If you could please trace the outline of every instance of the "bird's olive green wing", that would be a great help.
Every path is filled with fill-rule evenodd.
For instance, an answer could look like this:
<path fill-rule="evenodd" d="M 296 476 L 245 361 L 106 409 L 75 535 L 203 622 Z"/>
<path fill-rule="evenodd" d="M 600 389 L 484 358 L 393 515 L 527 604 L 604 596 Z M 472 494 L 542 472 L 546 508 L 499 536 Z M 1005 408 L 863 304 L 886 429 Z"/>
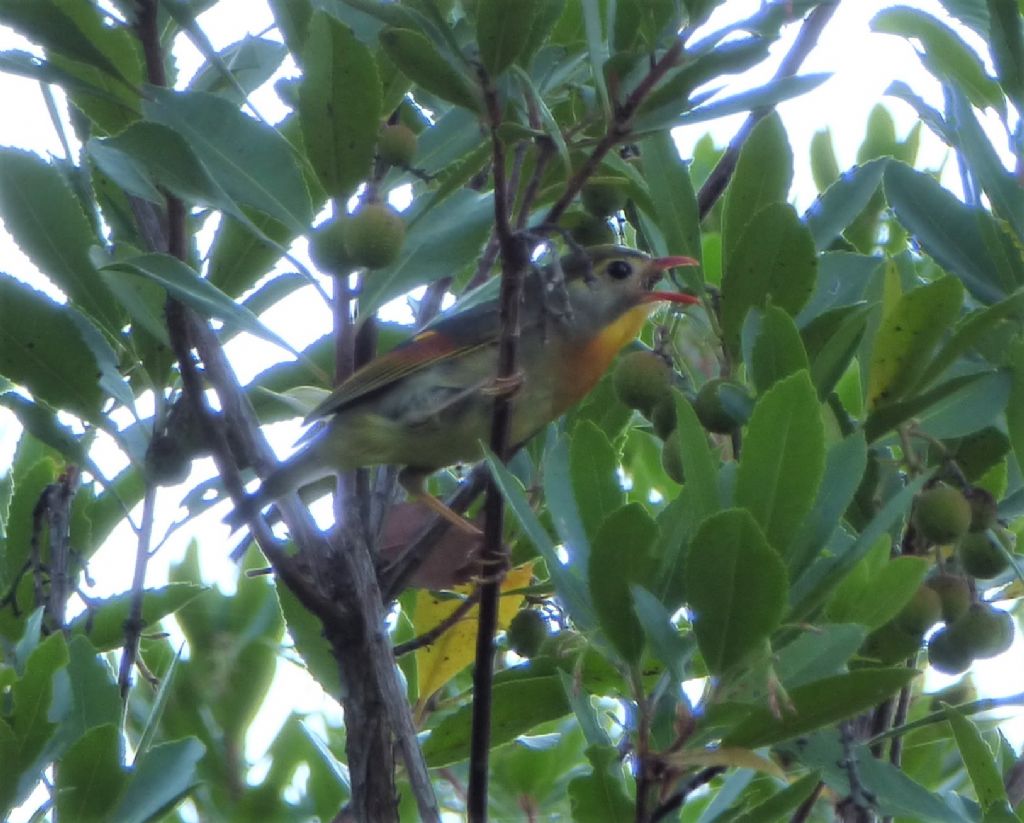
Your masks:
<path fill-rule="evenodd" d="M 355 373 L 308 414 L 305 423 L 339 412 L 356 401 L 443 361 L 463 356 L 471 352 L 494 344 L 498 335 L 496 306 L 489 304 L 479 306 L 440 321 L 401 344 L 389 352 L 376 358 Z"/>

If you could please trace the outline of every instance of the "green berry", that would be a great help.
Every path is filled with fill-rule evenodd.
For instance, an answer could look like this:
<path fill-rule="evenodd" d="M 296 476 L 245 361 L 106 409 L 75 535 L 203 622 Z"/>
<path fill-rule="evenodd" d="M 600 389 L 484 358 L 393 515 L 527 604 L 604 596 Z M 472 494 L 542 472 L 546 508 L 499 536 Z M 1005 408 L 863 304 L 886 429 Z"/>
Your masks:
<path fill-rule="evenodd" d="M 969 668 L 974 659 L 970 649 L 949 627 L 938 630 L 932 635 L 928 643 L 928 655 L 930 666 L 943 673 L 953 675 L 962 673 Z"/>
<path fill-rule="evenodd" d="M 940 620 L 942 609 L 941 599 L 936 591 L 926 585 L 921 585 L 896 617 L 895 621 L 899 627 L 909 634 L 918 636 L 922 636 L 934 625 Z"/>
<path fill-rule="evenodd" d="M 971 532 L 963 536 L 957 546 L 956 555 L 962 569 L 968 574 L 977 578 L 987 579 L 995 577 L 1004 571 L 1009 565 L 1009 561 L 1002 546 L 990 530 L 980 532 Z"/>
<path fill-rule="evenodd" d="M 861 649 L 861 654 L 865 657 L 888 665 L 904 661 L 909 657 L 917 652 L 921 645 L 922 639 L 920 635 L 905 632 L 895 621 L 890 621 L 871 633 L 866 639 Z"/>
<path fill-rule="evenodd" d="M 366 203 L 343 222 L 343 235 L 345 248 L 356 265 L 373 269 L 387 267 L 398 258 L 404 241 L 405 225 L 401 217 L 393 208 L 383 203 Z"/>
<path fill-rule="evenodd" d="M 647 415 L 660 400 L 669 394 L 672 370 L 663 357 L 651 351 L 633 351 L 620 358 L 613 373 L 613 386 L 617 395 L 622 403 Z"/>
<path fill-rule="evenodd" d="M 697 416 L 703 426 L 710 432 L 721 434 L 728 434 L 738 429 L 747 422 L 752 411 L 753 401 L 743 386 L 733 381 L 722 378 L 715 378 L 704 384 L 698 393 L 694 405 Z"/>
<path fill-rule="evenodd" d="M 617 240 L 616 234 L 605 217 L 597 217 L 579 210 L 575 210 L 567 213 L 559 220 L 559 224 L 568 230 L 574 240 L 582 246 L 590 246 L 614 244 Z"/>
<path fill-rule="evenodd" d="M 623 185 L 624 181 L 619 178 L 592 178 L 582 187 L 581 198 L 584 208 L 593 215 L 597 217 L 605 217 L 616 213 L 625 207 L 628 197 Z"/>
<path fill-rule="evenodd" d="M 930 544 L 942 544 L 954 542 L 966 533 L 970 525 L 972 516 L 970 504 L 959 490 L 943 484 L 939 484 L 924 491 L 916 499 L 913 515 L 913 522 L 916 529 Z"/>
<path fill-rule="evenodd" d="M 334 218 L 313 229 L 309 237 L 309 252 L 311 260 L 320 271 L 332 274 L 347 274 L 357 266 L 346 249 L 344 239 L 346 218 Z"/>
<path fill-rule="evenodd" d="M 1013 619 L 1008 613 L 984 603 L 976 603 L 971 606 L 967 612 L 950 628 L 959 641 L 969 648 L 974 658 L 984 659 L 994 657 L 1006 651 L 1011 646 L 1014 634 Z"/>
<path fill-rule="evenodd" d="M 925 585 L 935 591 L 940 600 L 942 620 L 949 625 L 960 618 L 970 607 L 972 600 L 971 589 L 966 579 L 958 575 L 942 573 L 929 579 Z"/>
<path fill-rule="evenodd" d="M 685 481 L 681 453 L 680 439 L 678 431 L 674 431 L 664 440 L 661 458 L 663 469 L 668 477 L 679 484 L 683 484 Z"/>
<path fill-rule="evenodd" d="M 677 392 L 670 392 L 657 401 L 652 409 L 649 417 L 656 435 L 664 441 L 675 431 L 677 424 L 676 402 Z"/>
<path fill-rule="evenodd" d="M 992 494 L 982 487 L 970 487 L 963 492 L 970 505 L 972 514 L 970 527 L 970 531 L 984 531 L 997 525 L 997 503 Z"/>
<path fill-rule="evenodd" d="M 535 657 L 544 641 L 549 636 L 548 623 L 538 611 L 527 609 L 517 613 L 509 625 L 507 632 L 507 637 L 509 648 L 520 656 L 528 658 Z"/>
<path fill-rule="evenodd" d="M 410 166 L 416 154 L 418 137 L 406 124 L 400 124 L 384 125 L 379 135 L 377 147 L 377 155 L 382 162 L 395 166 L 406 167 Z"/>

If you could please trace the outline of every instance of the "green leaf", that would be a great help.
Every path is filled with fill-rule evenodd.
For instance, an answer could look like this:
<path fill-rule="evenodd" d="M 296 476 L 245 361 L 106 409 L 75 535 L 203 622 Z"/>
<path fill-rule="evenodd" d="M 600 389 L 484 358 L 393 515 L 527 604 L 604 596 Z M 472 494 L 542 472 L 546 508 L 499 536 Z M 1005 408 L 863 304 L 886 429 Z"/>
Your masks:
<path fill-rule="evenodd" d="M 116 722 L 92 728 L 73 744 L 62 757 L 56 772 L 57 813 L 63 818 L 82 822 L 111 820 L 110 814 L 128 780 L 121 764 L 121 738 Z"/>
<path fill-rule="evenodd" d="M 693 407 L 688 400 L 674 394 L 676 409 L 678 435 L 686 489 L 693 495 L 690 503 L 695 521 L 699 522 L 709 515 L 718 511 L 721 505 L 719 495 L 718 472 L 718 461 L 708 441 L 707 433 L 701 424 Z"/>
<path fill-rule="evenodd" d="M 822 778 L 820 772 L 813 771 L 781 789 L 774 794 L 751 809 L 733 819 L 733 823 L 773 823 L 780 820 L 786 819 L 809 798 Z"/>
<path fill-rule="evenodd" d="M 739 746 L 754 749 L 780 742 L 855 716 L 860 712 L 878 704 L 910 682 L 918 673 L 915 669 L 895 668 L 871 668 L 827 678 L 794 688 L 787 693 L 794 710 L 775 715 L 768 707 L 757 707 L 731 731 L 724 736 L 722 744 L 726 746 Z"/>
<path fill-rule="evenodd" d="M 313 15 L 309 35 L 302 52 L 303 79 L 299 87 L 299 109 L 305 146 L 310 160 L 325 191 L 331 196 L 343 200 L 369 175 L 381 116 L 381 89 L 375 60 L 369 49 L 346 27 L 325 12 L 319 11 Z"/>
<path fill-rule="evenodd" d="M 82 442 L 76 438 L 70 429 L 62 425 L 58 420 L 56 412 L 13 392 L 0 394 L 0 404 L 11 410 L 15 415 L 23 428 L 39 440 L 63 455 L 70 463 L 82 464 L 88 459 Z M 0 362 L 0 371 L 4 367 Z"/>
<path fill-rule="evenodd" d="M 494 684 L 491 702 L 491 749 L 529 732 L 540 724 L 567 715 L 570 709 L 560 679 L 555 675 Z M 422 747 L 423 755 L 429 767 L 438 768 L 463 761 L 469 756 L 471 725 L 471 705 L 466 704 L 442 720 L 432 731 Z"/>
<path fill-rule="evenodd" d="M 591 421 L 583 420 L 573 429 L 569 455 L 574 499 L 587 535 L 595 535 L 606 515 L 619 509 L 625 501 L 625 495 L 618 479 L 619 460 L 615 450 L 604 433 Z"/>
<path fill-rule="evenodd" d="M 754 345 L 750 369 L 750 373 L 758 393 L 763 393 L 778 381 L 798 371 L 809 369 L 808 359 L 799 332 L 790 314 L 777 306 L 769 305 L 765 310 Z"/>
<path fill-rule="evenodd" d="M 211 245 L 208 281 L 230 297 L 238 297 L 252 286 L 275 265 L 282 255 L 278 244 L 286 246 L 294 235 L 291 229 L 270 217 L 259 213 L 252 213 L 249 218 L 262 234 L 274 242 L 269 243 L 242 223 L 227 215 L 223 216 Z"/>
<path fill-rule="evenodd" d="M 454 66 L 442 55 L 426 36 L 419 32 L 405 28 L 386 28 L 380 34 L 380 43 L 386 54 L 407 77 L 428 92 L 456 105 L 475 111 L 480 108 L 475 85 L 461 69 Z"/>
<path fill-rule="evenodd" d="M 1018 468 L 1024 472 L 1024 341 L 1018 341 L 1012 348 L 1010 353 L 1011 363 L 1011 386 L 1009 398 L 1005 409 L 1008 432 Z"/>
<path fill-rule="evenodd" d="M 365 316 L 371 315 L 386 302 L 416 287 L 444 277 L 453 276 L 475 263 L 493 225 L 492 196 L 463 189 L 420 217 L 414 216 L 409 226 L 399 259 L 389 267 L 375 271 L 364 285 L 360 300 L 360 311 Z"/>
<path fill-rule="evenodd" d="M 114 261 L 105 266 L 103 270 L 124 272 L 145 277 L 163 287 L 171 295 L 197 311 L 201 316 L 219 319 L 261 338 L 277 344 L 290 351 L 290 346 L 274 332 L 269 329 L 250 311 L 237 303 L 187 265 L 176 258 L 165 254 L 152 253 Z"/>
<path fill-rule="evenodd" d="M 992 58 L 1000 84 L 1007 96 L 1012 99 L 1019 110 L 1024 107 L 1024 22 L 1019 11 L 1019 5 L 1013 0 L 988 0 L 988 8 L 990 21 L 989 44 Z"/>
<path fill-rule="evenodd" d="M 961 279 L 968 290 L 982 303 L 991 303 L 1003 298 L 1010 289 L 999 277 L 1000 267 L 995 264 L 983 227 L 992 222 L 991 216 L 981 210 L 966 205 L 940 186 L 933 178 L 902 163 L 891 161 L 884 175 L 884 188 L 886 196 L 900 222 L 920 243 L 923 249 L 945 270 Z"/>
<path fill-rule="evenodd" d="M 807 93 L 825 82 L 831 75 L 823 73 L 789 77 L 771 81 L 763 86 L 706 104 L 678 116 L 660 109 L 653 110 L 649 113 L 636 118 L 634 132 L 642 135 L 657 131 L 715 120 L 730 115 L 765 107 L 771 107 L 780 102 Z"/>
<path fill-rule="evenodd" d="M 529 40 L 537 11 L 537 0 L 522 0 L 516 3 L 509 3 L 504 0 L 480 0 L 477 5 L 476 16 L 476 36 L 482 63 L 492 77 L 497 76 L 515 61 L 523 51 Z"/>
<path fill-rule="evenodd" d="M 953 707 L 945 706 L 945 716 L 950 725 L 963 762 L 965 765 L 982 809 L 987 810 L 995 805 L 1004 806 L 1008 803 L 1007 795 L 1000 768 L 992 752 L 974 723 Z"/>
<path fill-rule="evenodd" d="M 214 55 L 206 55 L 207 61 L 195 74 L 189 84 L 189 90 L 220 94 L 240 106 L 244 103 L 243 95 L 248 95 L 261 86 L 275 74 L 288 52 L 282 43 L 265 38 L 248 35 L 240 40 L 225 47 Z"/>
<path fill-rule="evenodd" d="M 34 0 L 30 3 L 19 0 L 0 0 L 0 20 L 50 52 L 93 67 L 121 82 L 133 82 L 139 79 L 122 61 L 111 59 L 111 53 L 119 50 L 122 32 L 102 23 L 98 9 L 89 4 L 66 5 L 52 0 Z"/>
<path fill-rule="evenodd" d="M 682 637 L 672 621 L 672 615 L 657 597 L 645 588 L 633 584 L 631 591 L 634 610 L 646 637 L 655 655 L 680 683 L 688 679 L 687 665 L 694 652 L 693 636 Z"/>
<path fill-rule="evenodd" d="M 810 148 L 810 161 L 812 176 L 819 192 L 824 192 L 834 183 L 839 180 L 840 172 L 835 154 L 834 144 L 830 128 L 826 128 L 815 132 L 811 139 Z"/>
<path fill-rule="evenodd" d="M 878 189 L 888 161 L 885 157 L 868 161 L 835 179 L 808 210 L 804 218 L 813 238 L 815 249 L 821 251 L 827 249 L 857 217 L 866 207 Z"/>
<path fill-rule="evenodd" d="M 89 609 L 70 623 L 68 629 L 72 635 L 83 635 L 99 652 L 108 651 L 120 646 L 124 638 L 124 625 L 129 615 L 133 596 L 130 591 L 103 600 L 93 601 Z M 166 616 L 175 612 L 206 589 L 201 586 L 183 583 L 172 583 L 158 588 L 143 590 L 142 615 L 143 628 L 148 628 Z"/>
<path fill-rule="evenodd" d="M 893 306 L 886 311 L 874 339 L 870 361 L 867 399 L 869 408 L 885 405 L 901 398 L 914 389 L 916 381 L 939 341 L 958 317 L 963 300 L 963 289 L 959 281 L 952 277 L 944 277 L 931 283 L 915 288 L 901 295 Z"/>
<path fill-rule="evenodd" d="M 306 608 L 288 588 L 276 580 L 276 588 L 278 599 L 288 632 L 309 673 L 328 694 L 340 694 L 341 686 L 337 660 L 333 656 L 330 645 L 324 636 L 322 624 L 316 616 Z"/>
<path fill-rule="evenodd" d="M 584 527 L 577 504 L 577 497 L 574 491 L 570 461 L 573 441 L 566 435 L 562 435 L 545 450 L 542 474 L 545 498 L 548 505 L 548 513 L 572 563 L 581 569 L 586 569 L 589 563 L 590 545 L 588 534 Z M 590 533 L 596 533 L 596 527 Z"/>
<path fill-rule="evenodd" d="M 839 552 L 822 556 L 792 583 L 790 599 L 791 607 L 786 621 L 797 622 L 804 620 L 813 610 L 819 606 L 875 545 L 881 536 L 889 531 L 897 521 L 909 511 L 913 498 L 930 478 L 931 473 L 925 473 L 910 482 L 888 500 L 864 529 L 853 544 Z"/>
<path fill-rule="evenodd" d="M 851 624 L 825 624 L 811 626 L 792 642 L 777 651 L 773 663 L 775 673 L 782 685 L 787 689 L 843 673 L 848 661 L 860 649 L 867 634 L 863 626 Z"/>
<path fill-rule="evenodd" d="M 740 332 L 748 311 L 754 307 L 764 307 L 768 301 L 794 315 L 805 305 L 814 290 L 817 266 L 813 240 L 810 233 L 791 206 L 783 203 L 774 203 L 764 207 L 750 218 L 738 213 L 732 220 L 749 219 L 738 240 L 732 235 L 732 248 L 726 247 L 723 265 L 721 320 L 725 341 L 733 352 L 739 353 Z"/>
<path fill-rule="evenodd" d="M 639 503 L 632 503 L 618 509 L 607 516 L 593 540 L 588 572 L 590 593 L 601 629 L 620 656 L 629 663 L 636 663 L 642 654 L 644 642 L 643 630 L 633 610 L 630 584 L 648 585 L 654 559 L 651 552 L 657 533 L 657 526 Z"/>
<path fill-rule="evenodd" d="M 935 18 L 919 10 L 906 7 L 896 7 L 882 11 L 873 18 L 870 25 L 873 31 L 898 35 L 919 40 L 924 48 L 919 54 L 925 66 L 941 81 L 953 81 L 968 94 L 972 103 L 980 108 L 992 106 L 1001 111 L 1004 107 L 1002 93 L 997 83 L 988 76 L 978 55 L 950 28 Z"/>
<path fill-rule="evenodd" d="M 1012 226 L 1017 239 L 1024 238 L 1024 192 L 1013 173 L 1006 169 L 964 95 L 955 87 L 948 91 L 950 113 L 948 117 L 957 137 L 957 144 L 967 164 L 976 187 L 980 186 L 990 199 L 995 216 L 1006 221 Z M 1019 242 L 1015 250 L 1020 254 Z"/>
<path fill-rule="evenodd" d="M 713 515 L 702 523 L 693 539 L 687 561 L 687 586 L 698 644 L 710 673 L 720 674 L 739 664 L 767 640 L 780 623 L 786 603 L 787 585 L 785 568 L 751 514 L 743 509 L 729 509 Z"/>
<path fill-rule="evenodd" d="M 758 400 L 747 429 L 736 483 L 735 500 L 738 505 L 746 507 L 760 524 L 770 545 L 784 556 L 788 553 L 790 544 L 814 502 L 825 465 L 824 432 L 817 395 L 806 371 L 801 371 L 778 382 Z"/>
<path fill-rule="evenodd" d="M 834 309 L 820 315 L 802 330 L 802 337 L 811 361 L 811 377 L 821 399 L 825 400 L 835 388 L 856 355 L 872 311 L 870 306 L 859 305 Z"/>
<path fill-rule="evenodd" d="M 877 629 L 896 617 L 920 586 L 931 566 L 930 559 L 906 556 L 893 558 L 876 571 L 869 562 L 870 556 L 861 561 L 836 589 L 826 608 L 826 614 L 829 620 L 836 623 L 857 623 L 871 630 Z"/>
<path fill-rule="evenodd" d="M 88 731 L 109 724 L 117 725 L 121 720 L 122 705 L 118 688 L 107 661 L 98 654 L 98 650 L 82 635 L 73 636 L 68 646 L 69 658 L 67 670 L 71 693 L 71 710 L 61 729 L 61 737 L 69 741 L 76 739 Z"/>
<path fill-rule="evenodd" d="M 124 318 L 112 296 L 100 280 L 89 258 L 89 247 L 100 242 L 93 232 L 79 202 L 61 172 L 35 155 L 4 147 L 0 152 L 0 216 L 19 247 L 45 276 L 62 290 L 74 304 L 88 314 L 112 336 L 119 335 Z"/>
<path fill-rule="evenodd" d="M 786 132 L 779 115 L 773 112 L 758 123 L 744 143 L 725 197 L 722 215 L 722 225 L 726 269 L 740 239 L 756 214 L 767 206 L 786 202 L 793 176 L 793 157 Z"/>
<path fill-rule="evenodd" d="M 485 451 L 485 459 L 494 481 L 526 535 L 545 562 L 550 577 L 560 598 L 579 630 L 585 632 L 591 630 L 597 623 L 594 604 L 578 569 L 564 565 L 554 544 L 527 500 L 522 485 L 492 453 Z"/>
<path fill-rule="evenodd" d="M 695 193 L 687 164 L 682 160 L 670 133 L 666 131 L 655 134 L 641 141 L 640 149 L 643 160 L 643 172 L 654 207 L 656 221 L 665 242 L 665 248 L 654 250 L 660 255 L 686 255 L 701 259 L 700 224 Z"/>
<path fill-rule="evenodd" d="M 137 762 L 112 818 L 122 823 L 143 823 L 170 809 L 196 782 L 196 767 L 205 750 L 204 745 L 193 736 L 153 746 Z"/>
<path fill-rule="evenodd" d="M 844 513 L 852 502 L 867 465 L 867 448 L 863 433 L 857 432 L 832 446 L 827 453 L 822 481 L 811 509 L 791 541 L 784 555 L 791 579 L 796 579 L 805 571 L 828 542 L 837 529 Z"/>
<path fill-rule="evenodd" d="M 567 789 L 572 811 L 572 820 L 576 823 L 627 823 L 635 819 L 634 805 L 626 791 L 619 752 L 613 745 L 601 746 L 592 746 L 585 752 L 593 767 L 590 774 L 572 778 Z"/>
<path fill-rule="evenodd" d="M 293 148 L 277 131 L 247 116 L 222 97 L 196 92 L 177 92 L 155 87 L 148 87 L 149 100 L 143 105 L 146 116 L 151 120 L 171 128 L 181 135 L 200 159 L 214 181 L 235 201 L 261 210 L 301 233 L 313 219 L 310 197 Z"/>
<path fill-rule="evenodd" d="M 103 395 L 100 386 L 101 372 L 93 354 L 83 340 L 81 332 L 72 318 L 73 309 L 55 303 L 41 293 L 6 275 L 0 274 L 0 373 L 30 390 L 34 397 L 57 409 L 65 409 L 87 419 L 98 419 Z"/>
<path fill-rule="evenodd" d="M 11 704 L 10 717 L 16 720 L 13 729 L 5 724 L 3 728 L 13 732 L 10 736 L 0 730 L 0 754 L 4 767 L 0 772 L 0 809 L 8 809 L 23 802 L 38 782 L 40 772 L 48 765 L 52 755 L 48 755 L 59 728 L 62 712 L 54 711 L 55 679 L 68 662 L 68 650 L 63 635 L 59 632 L 44 639 L 28 657 L 23 674 L 8 691 Z"/>

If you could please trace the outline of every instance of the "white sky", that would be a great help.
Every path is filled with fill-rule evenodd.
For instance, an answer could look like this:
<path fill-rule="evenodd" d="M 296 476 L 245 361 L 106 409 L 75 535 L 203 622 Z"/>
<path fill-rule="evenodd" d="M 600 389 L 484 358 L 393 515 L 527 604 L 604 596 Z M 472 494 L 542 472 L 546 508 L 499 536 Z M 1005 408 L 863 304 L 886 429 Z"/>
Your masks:
<path fill-rule="evenodd" d="M 883 101 L 896 120 L 898 137 L 903 138 L 918 119 L 904 102 L 883 98 L 883 91 L 895 79 L 903 80 L 935 107 L 942 109 L 941 89 L 916 59 L 913 48 L 902 38 L 870 33 L 869 21 L 879 10 L 897 4 L 868 0 L 843 1 L 801 72 L 832 72 L 832 78 L 813 92 L 778 107 L 792 142 L 796 165 L 793 199 L 801 210 L 816 197 L 808 164 L 808 144 L 815 130 L 830 126 L 841 170 L 854 164 L 870 109 Z M 11 115 L 0 120 L 0 144 L 60 156 L 61 152 L 36 82 L 0 74 L 0 96 Z M 200 536 L 205 577 L 231 590 L 235 571 L 226 557 L 229 546 L 218 512 L 198 519 L 175 535 L 151 562 L 148 584 L 157 585 L 166 578 L 167 564 L 180 557 L 191 536 Z M 290 710 L 323 710 L 336 720 L 337 706 L 310 687 L 297 668 L 282 663 L 272 698 L 251 731 L 247 747 L 251 755 L 263 752 Z M 223 0 L 199 19 L 204 30 L 218 49 L 248 34 L 263 33 L 274 21 L 263 0 Z M 299 348 L 326 332 L 330 322 L 327 310 L 296 298 L 262 319 Z M 129 587 L 135 542 L 129 529 L 119 530 L 90 566 L 100 596 Z M 998 661 L 983 661 L 974 666 L 981 696 L 999 696 L 1024 690 L 1024 667 L 1008 665 L 1011 659 L 1019 660 L 1024 647 L 1019 635 L 1013 650 Z M 231 347 L 244 380 L 267 366 L 269 359 L 282 359 L 281 351 L 247 337 Z M 720 145 L 726 144 L 744 118 L 741 114 L 713 123 L 678 130 L 676 138 L 684 157 L 702 135 L 709 131 Z M 0 268 L 53 293 L 7 236 L 0 228 Z M 8 466 L 18 429 L 7 409 L 0 409 L 0 467 Z M 918 166 L 939 167 L 946 159 L 946 150 L 927 129 L 923 129 Z M 197 52 L 182 37 L 177 52 L 181 81 L 185 83 L 203 61 Z M 253 97 L 258 109 L 274 121 L 284 113 L 270 82 Z M 746 17 L 760 6 L 756 0 L 729 0 L 715 19 Z M 161 490 L 160 522 L 164 527 L 173 519 L 178 490 Z M 24 40 L 0 28 L 0 50 L 31 48 Z M 762 84 L 775 69 L 774 64 L 730 88 L 734 91 Z M 917 7 L 948 20 L 937 0 L 912 0 L 903 4 Z M 275 426 L 278 443 L 285 449 L 298 431 L 294 425 Z M 798 27 L 792 26 L 772 51 L 776 61 L 787 50 Z M 1020 717 L 1004 729 L 1018 744 L 1024 736 L 1024 723 Z M 213 472 L 208 460 L 196 466 L 190 482 Z M 950 680 L 932 675 L 928 686 L 941 687 Z M 101 461 L 113 474 L 119 461 L 107 458 Z M 957 191 L 957 181 L 946 175 L 944 182 Z M 969 31 L 965 36 L 975 45 L 978 41 Z M 1002 141 L 996 147 L 1008 157 Z"/>

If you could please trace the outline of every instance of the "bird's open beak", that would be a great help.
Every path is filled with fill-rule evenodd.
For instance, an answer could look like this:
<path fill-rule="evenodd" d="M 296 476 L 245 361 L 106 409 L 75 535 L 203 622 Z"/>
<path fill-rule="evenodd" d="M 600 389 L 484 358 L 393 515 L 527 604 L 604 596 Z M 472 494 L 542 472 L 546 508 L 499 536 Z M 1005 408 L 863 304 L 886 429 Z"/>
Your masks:
<path fill-rule="evenodd" d="M 652 291 L 644 296 L 644 302 L 658 302 L 663 301 L 689 305 L 698 304 L 700 299 L 692 295 L 678 292 Z M 688 256 L 672 256 L 652 259 L 649 263 L 658 273 L 679 266 L 698 266 L 700 262 Z"/>

